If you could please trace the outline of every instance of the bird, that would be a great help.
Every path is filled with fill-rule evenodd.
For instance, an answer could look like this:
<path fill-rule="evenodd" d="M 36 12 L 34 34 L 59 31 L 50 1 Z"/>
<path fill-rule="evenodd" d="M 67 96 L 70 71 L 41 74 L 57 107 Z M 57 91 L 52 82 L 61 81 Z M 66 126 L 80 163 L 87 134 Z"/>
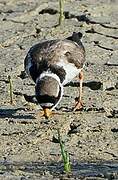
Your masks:
<path fill-rule="evenodd" d="M 70 36 L 64 39 L 60 39 L 46 40 L 38 43 L 32 46 L 29 50 L 25 58 L 24 63 L 25 70 L 29 77 L 34 81 L 35 85 L 35 95 L 39 105 L 42 107 L 44 114 L 45 118 L 49 118 L 52 113 L 52 112 L 58 105 L 62 99 L 64 92 L 64 86 L 74 79 L 77 75 L 80 81 L 79 95 L 76 99 L 75 108 L 74 106 L 73 111 L 80 110 L 83 106 L 82 97 L 83 75 L 83 68 L 85 64 L 85 49 L 83 45 L 81 40 L 82 36 L 82 32 L 72 32 L 74 33 Z"/>

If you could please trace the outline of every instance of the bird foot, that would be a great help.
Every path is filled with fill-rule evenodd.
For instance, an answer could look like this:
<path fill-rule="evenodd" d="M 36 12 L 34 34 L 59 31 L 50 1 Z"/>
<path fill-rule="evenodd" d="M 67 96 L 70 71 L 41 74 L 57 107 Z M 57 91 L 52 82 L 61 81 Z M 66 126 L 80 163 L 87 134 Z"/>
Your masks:
<path fill-rule="evenodd" d="M 83 102 L 79 100 L 78 101 L 77 100 L 74 108 L 73 111 L 80 110 L 83 108 Z"/>

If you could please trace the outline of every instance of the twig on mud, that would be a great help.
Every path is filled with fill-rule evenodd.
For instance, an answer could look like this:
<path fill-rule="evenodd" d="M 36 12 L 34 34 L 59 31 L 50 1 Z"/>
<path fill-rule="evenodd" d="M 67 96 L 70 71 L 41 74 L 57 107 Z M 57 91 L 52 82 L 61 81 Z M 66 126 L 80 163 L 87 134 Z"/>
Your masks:
<path fill-rule="evenodd" d="M 118 39 L 118 36 L 114 36 L 106 34 L 104 34 L 100 32 L 95 31 L 93 27 L 89 30 L 85 31 L 87 33 L 94 33 L 105 36 L 106 37 L 113 38 L 114 39 Z"/>
<path fill-rule="evenodd" d="M 9 85 L 10 98 L 10 102 L 13 106 L 13 85 L 10 74 L 8 77 Z"/>
<path fill-rule="evenodd" d="M 103 49 L 111 51 L 114 51 L 114 49 L 106 47 L 103 46 L 99 44 L 99 41 L 94 41 L 95 46 L 97 46 Z"/>
<path fill-rule="evenodd" d="M 64 171 L 67 173 L 69 173 L 71 170 L 70 160 L 69 153 L 66 151 L 65 150 L 63 142 L 62 142 L 60 134 L 59 129 L 57 130 L 58 132 L 58 140 L 60 144 L 61 152 L 62 157 L 64 164 Z"/>
<path fill-rule="evenodd" d="M 118 27 L 105 25 L 106 24 L 100 24 L 102 27 L 112 29 L 118 29 Z"/>
<path fill-rule="evenodd" d="M 59 14 L 60 12 L 59 19 L 59 25 L 62 25 L 63 22 L 65 17 L 64 14 L 64 0 L 59 0 Z"/>

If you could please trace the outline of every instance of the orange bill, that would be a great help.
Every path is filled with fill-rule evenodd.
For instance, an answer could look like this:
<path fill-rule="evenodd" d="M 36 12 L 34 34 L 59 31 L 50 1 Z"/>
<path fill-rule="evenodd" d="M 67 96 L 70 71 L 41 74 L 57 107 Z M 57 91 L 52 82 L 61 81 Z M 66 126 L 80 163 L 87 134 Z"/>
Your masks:
<path fill-rule="evenodd" d="M 46 108 L 43 109 L 44 113 L 44 115 L 46 118 L 50 118 L 49 117 L 52 113 L 52 111 L 50 109 Z"/>

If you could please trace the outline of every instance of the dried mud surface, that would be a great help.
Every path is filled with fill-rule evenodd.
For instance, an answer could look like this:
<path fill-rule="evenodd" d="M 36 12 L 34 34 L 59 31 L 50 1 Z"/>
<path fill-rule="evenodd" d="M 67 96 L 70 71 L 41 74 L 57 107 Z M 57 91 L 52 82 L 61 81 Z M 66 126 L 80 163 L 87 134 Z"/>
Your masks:
<path fill-rule="evenodd" d="M 90 0 L 84 1 L 70 0 L 65 2 L 65 20 L 62 26 L 57 26 L 59 13 L 58 10 L 58 2 L 55 0 L 5 0 L 0 0 L 0 179 L 48 179 L 95 179 L 99 180 L 106 179 L 118 179 L 118 4 L 117 0 Z M 77 87 L 79 83 L 77 78 L 65 87 L 65 91 L 63 99 L 59 105 L 56 114 L 48 120 L 37 114 L 42 110 L 36 103 L 29 103 L 25 97 L 34 95 L 34 83 L 28 78 L 22 79 L 23 63 L 28 49 L 34 44 L 45 39 L 65 38 L 71 35 L 74 31 L 83 33 L 83 41 L 86 51 L 86 65 L 84 69 L 84 97 L 83 95 L 84 106 L 83 110 L 75 113 L 71 111 L 74 104 L 74 98 L 79 95 Z M 61 158 L 59 145 L 56 141 L 58 127 L 65 142 L 65 147 L 69 153 L 72 166 L 72 173 L 68 175 L 63 174 L 63 164 Z M 13 86 L 13 91 L 14 105 L 10 105 L 8 75 L 12 76 Z"/>

